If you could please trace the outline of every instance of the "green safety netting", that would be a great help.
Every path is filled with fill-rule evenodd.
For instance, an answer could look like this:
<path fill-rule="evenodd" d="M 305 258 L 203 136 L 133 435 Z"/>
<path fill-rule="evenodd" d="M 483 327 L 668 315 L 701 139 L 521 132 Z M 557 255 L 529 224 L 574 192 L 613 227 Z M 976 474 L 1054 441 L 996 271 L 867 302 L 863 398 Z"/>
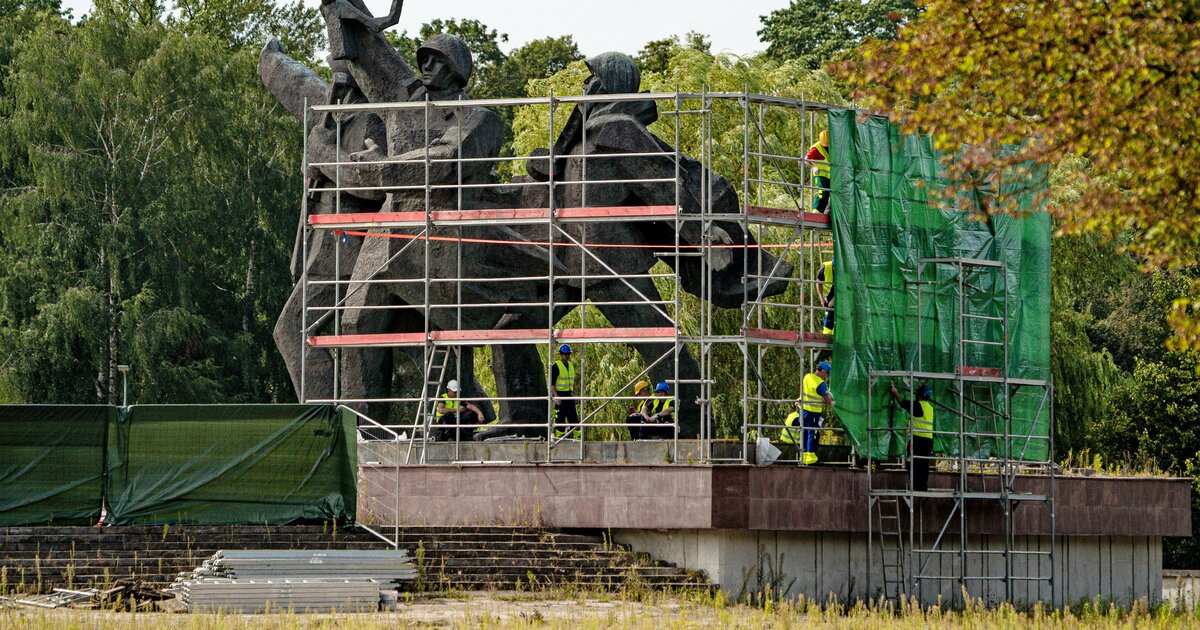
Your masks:
<path fill-rule="evenodd" d="M 357 447 L 354 416 L 332 406 L 302 405 L 176 406 L 134 406 L 120 414 L 108 429 L 108 500 L 109 522 L 116 525 L 180 523 L 192 524 L 287 523 L 305 519 L 353 523 L 356 504 Z"/>
<path fill-rule="evenodd" d="M 115 408 L 104 406 L 0 405 L 0 526 L 48 524 L 94 524 L 99 517 L 103 487 L 105 428 Z"/>
<path fill-rule="evenodd" d="M 877 429 L 906 426 L 908 419 L 892 402 L 887 390 L 890 382 L 905 390 L 902 379 L 884 379 L 867 389 L 871 370 L 918 370 L 952 374 L 958 366 L 996 368 L 1005 364 L 1001 347 L 971 342 L 1001 340 L 1001 322 L 991 320 L 1008 309 L 1008 377 L 1049 380 L 1050 222 L 1034 205 L 1040 172 L 1033 167 L 1012 173 L 987 187 L 956 196 L 934 193 L 948 187 L 928 137 L 903 135 L 882 116 L 859 119 L 856 111 L 835 111 L 829 113 L 832 218 L 835 248 L 836 324 L 831 381 L 838 417 L 861 456 L 869 451 L 876 457 L 899 454 L 905 447 L 905 436 Z M 964 453 L 974 457 L 1003 456 L 1040 461 L 1048 456 L 1050 402 L 1045 386 L 1010 387 L 932 380 L 935 401 L 957 411 L 939 407 L 935 410 L 935 430 L 1010 434 L 1010 441 L 984 436 L 967 439 Z M 919 278 L 918 259 L 936 257 L 983 259 L 1006 262 L 1007 278 L 996 268 L 966 267 L 967 287 L 960 290 L 958 269 L 953 265 L 928 263 Z M 989 221 L 973 220 L 957 209 L 964 203 L 1014 204 L 1025 212 L 1022 219 L 993 214 Z M 956 454 L 961 451 L 957 436 L 937 435 L 935 451 Z M 1011 427 L 1005 427 L 1005 410 L 1011 408 Z"/>

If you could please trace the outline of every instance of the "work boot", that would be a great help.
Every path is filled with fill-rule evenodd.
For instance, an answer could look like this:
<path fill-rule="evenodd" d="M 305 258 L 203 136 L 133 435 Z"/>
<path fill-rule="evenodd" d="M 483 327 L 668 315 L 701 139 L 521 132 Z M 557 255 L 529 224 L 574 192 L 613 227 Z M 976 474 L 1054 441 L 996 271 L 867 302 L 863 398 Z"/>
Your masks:
<path fill-rule="evenodd" d="M 802 465 L 811 465 L 817 463 L 818 459 L 816 453 L 812 452 L 804 452 L 802 456 Z"/>

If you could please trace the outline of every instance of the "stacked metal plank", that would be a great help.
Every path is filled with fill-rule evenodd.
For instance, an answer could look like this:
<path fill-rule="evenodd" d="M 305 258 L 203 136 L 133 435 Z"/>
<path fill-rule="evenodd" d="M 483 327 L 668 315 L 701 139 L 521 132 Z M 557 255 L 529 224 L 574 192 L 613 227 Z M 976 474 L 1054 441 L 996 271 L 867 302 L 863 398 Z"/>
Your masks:
<path fill-rule="evenodd" d="M 417 571 L 405 550 L 226 550 L 218 552 L 189 574 L 181 576 L 170 589 L 189 610 L 196 612 L 224 612 L 251 613 L 280 610 L 302 612 L 363 611 L 378 609 L 381 589 L 390 589 L 394 582 L 416 579 Z"/>

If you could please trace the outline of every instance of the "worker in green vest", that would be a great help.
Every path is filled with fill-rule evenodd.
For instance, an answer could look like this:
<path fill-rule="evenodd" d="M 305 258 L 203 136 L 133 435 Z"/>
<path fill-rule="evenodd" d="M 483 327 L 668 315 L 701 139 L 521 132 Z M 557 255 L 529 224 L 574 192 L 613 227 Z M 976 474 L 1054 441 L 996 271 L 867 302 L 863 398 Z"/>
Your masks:
<path fill-rule="evenodd" d="M 827 382 L 832 367 L 828 362 L 821 361 L 814 372 L 806 375 L 803 380 L 803 393 L 799 402 L 800 410 L 788 416 L 785 422 L 785 427 L 781 435 L 781 442 L 796 444 L 795 430 L 791 428 L 798 417 L 802 420 L 802 428 L 800 432 L 801 463 L 805 465 L 815 464 L 818 460 L 815 448 L 818 442 L 817 431 L 823 424 L 825 411 L 833 407 L 834 400 Z"/>
<path fill-rule="evenodd" d="M 819 133 L 818 141 L 811 146 L 806 158 L 812 165 L 813 185 L 817 188 L 812 205 L 814 211 L 823 214 L 827 211 L 831 185 L 829 159 L 829 147 L 828 132 L 823 130 Z"/>
<path fill-rule="evenodd" d="M 639 380 L 634 387 L 634 394 L 639 398 L 629 410 L 626 421 L 629 425 L 631 440 L 647 439 L 651 436 L 645 434 L 643 425 L 650 421 L 651 414 L 650 410 L 653 400 L 650 384 L 647 380 Z"/>
<path fill-rule="evenodd" d="M 469 434 L 474 430 L 474 426 L 483 423 L 484 413 L 473 403 L 468 401 L 462 402 L 458 400 L 460 387 L 457 380 L 452 380 L 447 383 L 446 389 L 436 406 L 437 424 L 442 426 L 434 431 L 431 437 L 435 441 L 448 441 L 452 439 L 463 440 L 470 439 Z"/>
<path fill-rule="evenodd" d="M 577 387 L 576 371 L 574 366 L 571 362 L 572 350 L 568 344 L 562 344 L 559 348 L 559 359 L 553 362 L 550 372 L 550 379 L 552 384 L 551 393 L 552 400 L 555 410 L 555 425 L 579 425 L 579 419 L 575 399 Z"/>
<path fill-rule="evenodd" d="M 911 402 L 903 398 L 893 383 L 890 388 L 891 394 L 901 408 L 909 414 L 912 437 L 910 448 L 912 463 L 913 491 L 927 491 L 929 471 L 933 450 L 934 412 L 932 401 L 932 388 L 927 385 L 920 386 L 916 393 L 917 400 Z"/>
<path fill-rule="evenodd" d="M 834 262 L 832 258 L 824 263 L 818 271 L 819 290 L 821 295 L 822 304 L 826 309 L 823 320 L 823 333 L 829 335 L 833 335 L 834 331 Z"/>

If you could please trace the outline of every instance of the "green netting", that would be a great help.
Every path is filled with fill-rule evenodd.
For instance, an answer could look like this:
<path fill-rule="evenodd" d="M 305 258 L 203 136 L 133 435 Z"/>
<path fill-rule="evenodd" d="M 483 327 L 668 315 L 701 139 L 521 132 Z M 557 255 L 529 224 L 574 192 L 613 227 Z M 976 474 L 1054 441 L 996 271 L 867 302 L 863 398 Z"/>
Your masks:
<path fill-rule="evenodd" d="M 103 487 L 105 427 L 115 408 L 102 406 L 62 406 L 0 405 L 0 526 L 51 524 L 94 524 L 99 516 Z"/>
<path fill-rule="evenodd" d="M 110 522 L 117 525 L 179 523 L 195 524 L 284 523 L 307 519 L 353 523 L 356 504 L 356 442 L 354 418 L 332 406 L 300 405 L 214 406 L 136 406 L 109 425 L 107 498 Z"/>
<path fill-rule="evenodd" d="M 867 390 L 870 370 L 916 370 L 954 373 L 956 366 L 999 367 L 1005 363 L 1001 347 L 959 342 L 963 339 L 1000 341 L 1000 322 L 969 318 L 960 332 L 961 313 L 997 318 L 1008 305 L 1008 377 L 1049 380 L 1050 222 L 1045 212 L 1031 212 L 1021 219 L 994 215 L 987 221 L 973 220 L 953 207 L 964 203 L 999 205 L 1012 204 L 1024 211 L 1033 210 L 1036 170 L 1013 174 L 956 200 L 933 192 L 947 190 L 938 157 L 927 137 L 903 135 L 883 117 L 860 119 L 854 110 L 829 113 L 832 177 L 831 203 L 835 245 L 836 329 L 831 380 L 839 418 L 860 454 L 867 455 L 868 423 L 876 428 L 906 426 L 908 418 L 891 403 L 886 379 Z M 1008 444 L 1012 458 L 1043 461 L 1048 455 L 1049 400 L 1043 387 L 1005 387 L 964 384 L 966 399 L 964 430 L 973 433 L 1008 433 L 1015 436 Z M 936 257 L 985 259 L 1007 263 L 1007 284 L 999 270 L 978 268 L 968 275 L 969 289 L 960 292 L 956 267 L 929 264 L 918 278 L 918 259 Z M 902 436 L 873 430 L 870 441 L 873 457 L 903 452 Z M 966 453 L 982 457 L 1004 455 L 1004 440 L 983 437 L 967 440 Z M 959 409 L 958 382 L 932 381 L 936 402 Z M 939 407 L 934 418 L 937 431 L 958 431 L 961 415 Z M 958 437 L 939 435 L 934 446 L 939 453 L 959 453 Z M 1004 427 L 1006 405 L 1011 405 L 1011 428 Z"/>

